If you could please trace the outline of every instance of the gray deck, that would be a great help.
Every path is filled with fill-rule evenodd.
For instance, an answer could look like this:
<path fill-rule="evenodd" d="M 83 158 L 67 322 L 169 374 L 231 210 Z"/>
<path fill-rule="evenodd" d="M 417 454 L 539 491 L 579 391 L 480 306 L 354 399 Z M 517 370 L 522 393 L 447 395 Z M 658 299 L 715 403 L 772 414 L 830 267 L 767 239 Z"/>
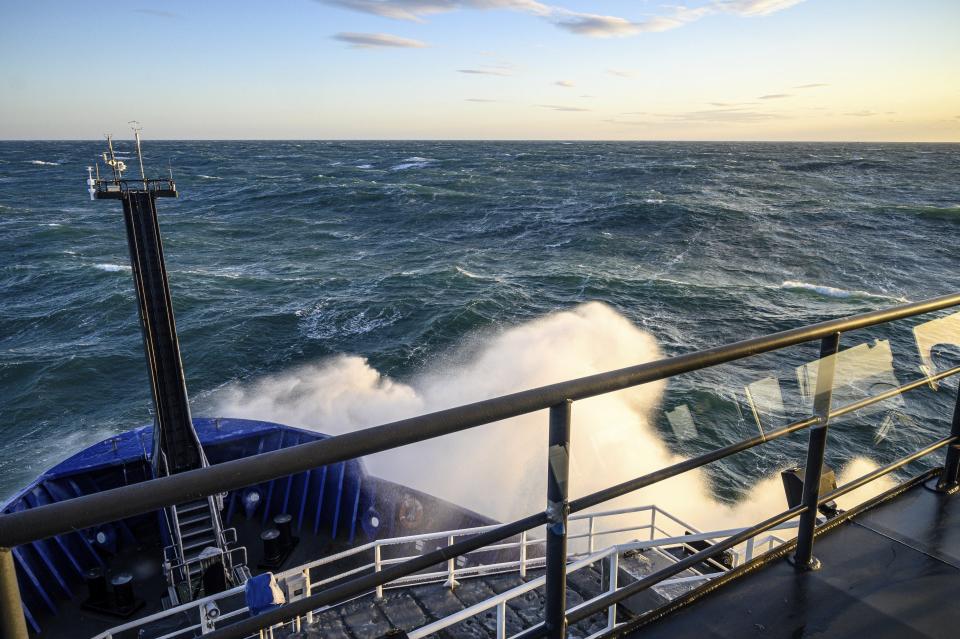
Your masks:
<path fill-rule="evenodd" d="M 625 635 L 639 639 L 677 639 L 687 637 L 737 639 L 753 637 L 767 639 L 804 637 L 890 639 L 932 638 L 943 639 L 960 637 L 960 495 L 947 497 L 917 486 L 895 498 L 861 514 L 816 539 L 813 553 L 823 563 L 820 571 L 799 573 L 784 559 L 777 560 L 755 572 L 742 577 L 663 618 Z"/>

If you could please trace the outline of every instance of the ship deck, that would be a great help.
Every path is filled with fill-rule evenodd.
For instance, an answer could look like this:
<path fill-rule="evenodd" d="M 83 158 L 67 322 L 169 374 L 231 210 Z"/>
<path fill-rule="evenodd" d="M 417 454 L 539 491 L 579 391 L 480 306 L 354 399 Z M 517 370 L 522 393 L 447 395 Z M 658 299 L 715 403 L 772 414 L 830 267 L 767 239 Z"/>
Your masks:
<path fill-rule="evenodd" d="M 753 637 L 766 639 L 810 637 L 827 638 L 869 637 L 875 639 L 949 638 L 958 636 L 960 577 L 960 495 L 948 496 L 931 491 L 919 484 L 816 537 L 814 553 L 823 566 L 815 572 L 797 572 L 785 556 L 769 562 L 753 572 L 744 575 L 623 636 L 650 639 L 685 637 L 736 639 Z"/>

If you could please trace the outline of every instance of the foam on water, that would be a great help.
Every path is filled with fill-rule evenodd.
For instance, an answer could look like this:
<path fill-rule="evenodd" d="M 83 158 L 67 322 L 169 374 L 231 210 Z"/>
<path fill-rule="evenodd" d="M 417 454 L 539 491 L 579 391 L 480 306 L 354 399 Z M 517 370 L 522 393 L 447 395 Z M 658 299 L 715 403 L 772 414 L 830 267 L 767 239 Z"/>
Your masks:
<path fill-rule="evenodd" d="M 216 399 L 217 414 L 271 420 L 338 434 L 565 380 L 641 363 L 661 357 L 655 339 L 604 304 L 589 303 L 496 333 L 474 337 L 472 346 L 439 361 L 409 382 L 396 381 L 378 372 L 362 357 L 345 355 L 221 391 Z M 371 456 L 366 460 L 372 473 L 409 485 L 505 521 L 543 509 L 546 471 L 546 413 L 540 412 Z M 577 402 L 573 406 L 571 473 L 571 497 L 583 495 L 683 460 L 672 453 L 650 423 L 651 413 L 659 406 L 664 384 L 654 383 Z M 785 508 L 779 476 L 759 478 L 747 497 L 731 507 L 715 500 L 705 476 L 696 470 L 603 505 L 608 508 L 655 503 L 703 528 L 750 524 Z M 845 477 L 873 466 L 863 459 Z M 887 484 L 870 485 L 866 490 L 873 493 Z M 864 491 L 847 501 L 863 498 Z"/>
<path fill-rule="evenodd" d="M 110 263 L 97 263 L 92 266 L 97 269 L 107 272 L 113 272 L 130 271 L 132 266 L 127 265 L 123 265 Z"/>
<path fill-rule="evenodd" d="M 788 280 L 781 283 L 781 288 L 786 289 L 799 290 L 812 292 L 823 296 L 835 298 L 846 298 L 855 297 L 885 299 L 904 303 L 910 301 L 905 298 L 857 290 L 849 290 L 823 285 L 814 284 L 800 281 Z"/>

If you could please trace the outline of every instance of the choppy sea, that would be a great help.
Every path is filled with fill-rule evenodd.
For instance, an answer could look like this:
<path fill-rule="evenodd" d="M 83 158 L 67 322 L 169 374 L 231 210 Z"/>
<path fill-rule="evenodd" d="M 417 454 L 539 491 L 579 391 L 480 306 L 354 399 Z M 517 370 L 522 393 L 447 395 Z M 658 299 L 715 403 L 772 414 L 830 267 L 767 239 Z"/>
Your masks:
<path fill-rule="evenodd" d="M 172 170 L 182 197 L 158 205 L 186 375 L 196 415 L 219 409 L 223 391 L 345 355 L 360 356 L 382 379 L 403 383 L 442 368 L 453 352 L 482 351 L 485 338 L 597 300 L 655 339 L 662 354 L 677 354 L 822 320 L 960 291 L 960 146 L 896 144 L 412 142 L 145 142 L 145 162 L 157 174 Z M 0 142 L 0 496 L 8 496 L 54 462 L 102 438 L 151 421 L 151 403 L 119 203 L 88 201 L 85 171 L 103 145 L 96 142 Z M 660 437 L 675 454 L 692 454 L 758 432 L 743 386 L 766 375 L 782 375 L 784 396 L 795 392 L 794 367 L 817 356 L 813 345 L 671 382 L 649 419 Z M 861 417 L 831 436 L 830 460 L 838 464 L 857 453 L 883 462 L 945 433 L 956 395 L 955 384 L 915 391 L 889 420 L 882 411 Z M 710 474 L 717 495 L 733 498 L 756 478 L 803 458 L 804 436 L 715 465 Z M 911 323 L 843 337 L 844 346 L 890 339 L 895 377 L 903 383 L 921 374 Z M 517 364 L 506 357 L 487 363 L 492 378 Z M 679 405 L 686 406 L 698 432 L 691 438 Z M 569 356 L 591 357 L 588 342 Z"/>

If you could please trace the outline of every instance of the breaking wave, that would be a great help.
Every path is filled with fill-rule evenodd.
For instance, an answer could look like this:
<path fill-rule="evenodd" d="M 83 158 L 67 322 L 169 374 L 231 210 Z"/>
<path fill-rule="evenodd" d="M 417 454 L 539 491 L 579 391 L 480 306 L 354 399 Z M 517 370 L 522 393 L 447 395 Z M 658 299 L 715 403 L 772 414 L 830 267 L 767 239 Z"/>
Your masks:
<path fill-rule="evenodd" d="M 657 359 L 661 356 L 655 339 L 606 305 L 591 302 L 565 312 L 559 312 L 473 341 L 473 345 L 447 357 L 414 379 L 403 382 L 384 376 L 361 357 L 344 355 L 247 384 L 237 384 L 220 391 L 213 401 L 217 414 L 269 420 L 338 434 L 561 381 Z M 542 411 L 367 457 L 370 472 L 455 502 L 504 521 L 542 510 L 545 504 L 547 413 Z M 570 471 L 571 499 L 683 460 L 669 449 L 650 421 L 664 390 L 663 382 L 650 384 L 577 402 L 574 406 Z M 603 509 L 654 503 L 704 528 L 749 524 L 781 511 L 785 505 L 779 476 L 760 478 L 743 501 L 730 506 L 713 497 L 706 475 L 695 470 L 603 505 Z M 862 460 L 850 464 L 843 475 L 860 474 L 872 464 Z M 880 491 L 880 485 L 869 485 L 866 490 Z M 863 498 L 863 493 L 849 497 L 852 502 Z"/>

